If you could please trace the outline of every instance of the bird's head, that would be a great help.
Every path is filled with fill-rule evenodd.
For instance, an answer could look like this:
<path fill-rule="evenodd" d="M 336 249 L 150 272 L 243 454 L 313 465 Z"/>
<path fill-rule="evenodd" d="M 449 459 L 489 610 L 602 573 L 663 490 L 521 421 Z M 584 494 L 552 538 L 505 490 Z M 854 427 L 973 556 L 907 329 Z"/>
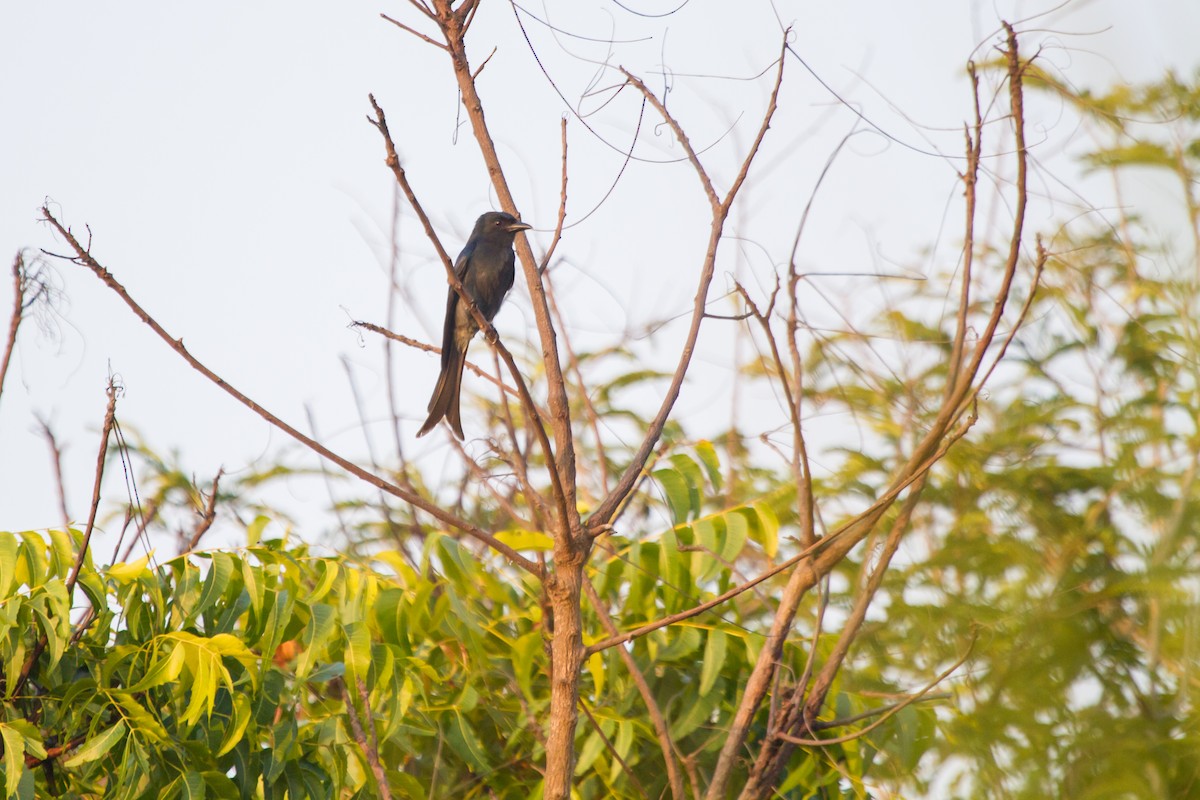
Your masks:
<path fill-rule="evenodd" d="M 472 238 L 483 236 L 487 237 L 500 236 L 506 236 L 511 239 L 517 232 L 529 229 L 533 226 L 517 220 L 514 216 L 505 212 L 487 212 L 480 216 L 473 231 Z"/>

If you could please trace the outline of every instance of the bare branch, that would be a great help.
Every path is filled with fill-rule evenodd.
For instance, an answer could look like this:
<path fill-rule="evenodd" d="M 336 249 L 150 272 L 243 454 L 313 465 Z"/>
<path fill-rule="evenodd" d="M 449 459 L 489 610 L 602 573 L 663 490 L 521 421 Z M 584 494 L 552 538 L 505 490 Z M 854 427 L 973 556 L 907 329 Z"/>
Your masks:
<path fill-rule="evenodd" d="M 658 96 L 647 87 L 644 82 L 623 67 L 618 68 L 625 77 L 627 82 L 637 88 L 663 118 L 671 128 L 697 175 L 715 216 L 722 204 L 712 182 L 685 132 L 680 124 L 668 110 Z"/>
<path fill-rule="evenodd" d="M 197 546 L 202 536 L 211 528 L 216 516 L 216 506 L 219 488 L 219 482 L 223 474 L 223 468 L 219 468 L 212 482 L 211 492 L 202 513 L 200 521 L 192 535 L 187 547 L 188 552 L 193 551 Z"/>
<path fill-rule="evenodd" d="M 71 519 L 66 502 L 65 485 L 62 467 L 62 450 L 47 420 L 40 416 L 36 416 L 41 432 L 51 450 L 51 465 L 53 469 L 57 493 L 64 530 L 70 529 Z"/>
<path fill-rule="evenodd" d="M 18 330 L 23 319 L 25 308 L 26 277 L 23 252 L 18 252 L 14 258 L 12 269 L 13 295 L 13 309 L 11 315 L 4 353 L 0 363 L 0 395 L 3 391 L 4 381 L 9 367 L 16 340 Z"/>
<path fill-rule="evenodd" d="M 441 244 L 428 217 L 408 181 L 388 128 L 384 111 L 371 95 L 369 99 L 376 115 L 375 119 L 367 118 L 385 140 L 386 162 L 420 220 L 443 263 L 449 284 L 472 315 L 488 343 L 498 351 L 513 379 L 530 425 L 534 430 L 549 465 L 552 487 L 559 510 L 564 520 L 579 514 L 574 509 L 574 496 L 566 493 L 574 490 L 573 447 L 570 454 L 572 464 L 569 474 L 562 474 L 562 466 L 557 461 L 540 414 L 512 355 L 503 345 L 490 321 L 486 319 L 466 292 L 455 272 L 453 262 Z M 518 249 L 530 253 L 528 243 L 524 236 L 519 236 Z M 556 439 L 559 438 L 559 423 L 555 421 Z M 531 285 L 536 282 L 536 275 L 529 279 Z M 555 413 L 552 394 L 551 410 Z"/>
<path fill-rule="evenodd" d="M 672 796 L 676 800 L 686 800 L 686 792 L 676 759 L 677 749 L 671 737 L 669 727 L 663 714 L 644 675 L 637 665 L 631 653 L 621 646 L 617 652 L 630 675 L 647 709 L 659 743 L 667 773 Z M 584 592 L 609 636 L 618 636 L 618 630 L 611 616 L 590 580 L 585 580 L 583 584 Z"/>
<path fill-rule="evenodd" d="M 449 49 L 444 43 L 439 42 L 385 14 L 381 13 L 380 17 L 425 42 L 445 51 Z"/>
<path fill-rule="evenodd" d="M 432 502 L 369 472 L 302 433 L 235 388 L 193 356 L 180 339 L 175 339 L 129 295 L 127 291 L 53 215 L 45 205 L 42 210 L 44 217 L 72 247 L 76 254 L 72 261 L 89 269 L 124 301 L 131 310 L 192 367 L 242 404 L 278 429 L 316 453 L 333 462 L 365 482 L 414 505 L 445 524 L 489 545 L 508 560 L 535 575 L 542 576 L 537 564 L 497 539 L 490 533 L 446 511 Z"/>
<path fill-rule="evenodd" d="M 346 712 L 354 738 L 367 760 L 378 786 L 380 797 L 384 800 L 391 800 L 390 788 L 385 771 L 379 759 L 378 745 L 369 703 L 369 697 L 360 678 L 357 682 L 358 695 L 363 704 L 371 735 L 369 742 L 355 706 L 355 699 L 341 678 L 335 679 L 340 686 Z"/>
<path fill-rule="evenodd" d="M 562 160 L 560 202 L 556 226 L 549 245 L 538 269 L 539 273 L 544 273 L 548 267 L 554 252 L 560 242 L 566 215 L 568 172 L 567 149 L 567 119 L 564 115 L 561 120 L 561 138 Z"/>
<path fill-rule="evenodd" d="M 593 532 L 612 522 L 613 516 L 635 485 L 660 437 L 680 392 L 692 358 L 702 322 L 705 318 L 708 293 L 714 273 L 717 252 L 723 236 L 723 228 L 735 198 L 757 153 L 776 107 L 776 100 L 782 76 L 784 61 L 781 55 L 775 86 L 757 136 L 733 185 L 723 201 L 718 200 L 716 191 L 678 122 L 671 116 L 662 103 L 639 79 L 622 69 L 627 79 L 641 91 L 671 126 L 697 172 L 712 207 L 712 220 L 707 248 L 701 268 L 697 291 L 694 298 L 691 323 L 672 379 L 658 412 L 649 425 L 642 442 L 615 486 L 599 504 L 588 520 L 587 527 Z"/>
<path fill-rule="evenodd" d="M 72 597 L 83 564 L 86 558 L 94 527 L 99 504 L 101 487 L 108 448 L 108 441 L 114 424 L 116 401 L 119 389 L 111 377 L 106 392 L 109 398 L 102 426 L 100 447 L 95 470 L 93 492 L 88 521 L 73 565 L 65 583 L 65 593 L 68 598 Z M 38 660 L 48 644 L 47 636 L 43 634 L 31 650 L 24 663 L 15 684 L 8 693 L 9 696 L 19 695 Z"/>
<path fill-rule="evenodd" d="M 925 697 L 929 692 L 966 662 L 972 652 L 975 640 L 973 638 L 963 655 L 918 692 L 883 711 L 875 722 L 854 733 L 830 739 L 807 739 L 783 733 L 775 734 L 780 738 L 797 745 L 811 747 L 821 747 L 844 743 L 861 737 L 877 728 L 901 710 Z"/>
<path fill-rule="evenodd" d="M 434 354 L 440 354 L 441 348 L 391 331 L 379 325 L 364 321 L 356 320 L 351 323 L 350 327 L 361 328 L 378 334 L 391 341 L 395 341 L 421 351 Z M 498 387 L 504 392 L 519 398 L 519 392 L 472 362 L 468 360 L 465 365 L 473 374 Z"/>

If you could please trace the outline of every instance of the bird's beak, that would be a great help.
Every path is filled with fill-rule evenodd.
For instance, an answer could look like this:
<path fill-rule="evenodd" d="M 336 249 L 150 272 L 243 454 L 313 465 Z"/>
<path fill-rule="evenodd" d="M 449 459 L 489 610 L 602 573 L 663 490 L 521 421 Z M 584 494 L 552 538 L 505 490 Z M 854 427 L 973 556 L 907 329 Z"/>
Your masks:
<path fill-rule="evenodd" d="M 521 222 L 516 222 L 506 227 L 506 230 L 513 233 L 530 229 L 534 226 Z"/>

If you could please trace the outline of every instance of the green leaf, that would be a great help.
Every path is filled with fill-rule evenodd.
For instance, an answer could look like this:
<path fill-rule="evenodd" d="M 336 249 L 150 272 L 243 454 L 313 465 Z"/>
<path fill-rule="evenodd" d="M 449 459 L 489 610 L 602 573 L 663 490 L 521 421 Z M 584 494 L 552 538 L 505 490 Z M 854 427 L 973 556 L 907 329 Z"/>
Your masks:
<path fill-rule="evenodd" d="M 20 536 L 22 540 L 19 550 L 16 572 L 16 580 L 18 584 L 24 583 L 33 588 L 41 585 L 47 580 L 48 566 L 45 543 L 41 536 L 33 532 L 22 532 Z"/>
<path fill-rule="evenodd" d="M 308 677 L 318 659 L 324 655 L 324 648 L 335 629 L 336 620 L 333 607 L 318 603 L 310 607 L 310 617 L 301 639 L 302 649 L 296 664 L 296 677 L 302 680 Z"/>
<path fill-rule="evenodd" d="M 710 484 L 715 492 L 721 492 L 723 477 L 720 470 L 720 463 L 714 447 L 709 440 L 701 440 L 696 445 L 696 451 L 709 479 Z"/>
<path fill-rule="evenodd" d="M 593 697 L 597 700 L 602 696 L 604 687 L 606 674 L 604 658 L 602 653 L 598 652 L 590 655 L 587 662 L 589 672 L 592 676 L 594 691 Z"/>
<path fill-rule="evenodd" d="M 724 516 L 725 528 L 725 536 L 720 551 L 721 559 L 727 563 L 735 563 L 744 548 L 749 532 L 749 523 L 742 509 L 736 509 Z"/>
<path fill-rule="evenodd" d="M 760 538 L 759 542 L 768 556 L 773 559 L 778 553 L 778 534 L 780 526 L 779 520 L 771 506 L 764 502 L 753 503 L 753 508 L 758 517 L 759 523 Z"/>
<path fill-rule="evenodd" d="M 330 592 L 340 573 L 339 563 L 330 559 L 322 559 L 318 564 L 319 577 L 317 582 L 305 599 L 310 604 L 319 602 Z"/>
<path fill-rule="evenodd" d="M 17 791 L 24 769 L 25 742 L 23 736 L 18 730 L 0 722 L 0 739 L 3 743 L 4 751 L 5 798 L 12 797 Z"/>
<path fill-rule="evenodd" d="M 133 562 L 112 564 L 106 571 L 106 576 L 116 581 L 120 585 L 125 585 L 135 580 L 147 572 L 147 566 L 152 555 L 152 551 L 141 558 Z"/>
<path fill-rule="evenodd" d="M 206 793 L 206 785 L 203 777 L 199 772 L 189 771 L 183 776 L 182 783 L 182 796 L 183 800 L 204 800 Z"/>
<path fill-rule="evenodd" d="M 477 734 L 464 715 L 455 711 L 451 716 L 452 721 L 447 734 L 447 740 L 460 757 L 466 761 L 476 773 L 486 773 L 489 769 L 486 752 L 480 742 Z"/>
<path fill-rule="evenodd" d="M 682 524 L 687 520 L 691 507 L 691 501 L 689 487 L 683 475 L 675 469 L 664 468 L 653 471 L 652 475 L 664 492 L 669 506 L 674 524 Z"/>
<path fill-rule="evenodd" d="M 371 664 L 371 643 L 368 626 L 365 622 L 358 621 L 345 626 L 344 633 L 347 641 L 347 645 L 344 658 L 349 686 L 354 687 L 360 679 L 366 685 Z"/>
<path fill-rule="evenodd" d="M 68 534 L 60 530 L 51 530 L 49 534 L 51 542 L 51 550 L 50 573 L 59 577 L 66 578 L 74 564 L 74 547 Z"/>
<path fill-rule="evenodd" d="M 724 528 L 723 522 L 718 518 L 706 517 L 696 521 L 692 526 L 697 545 L 702 549 L 692 554 L 691 568 L 697 582 L 705 581 L 713 575 L 722 565 L 720 561 L 721 550 L 719 546 L 718 523 Z"/>
<path fill-rule="evenodd" d="M 128 691 L 132 693 L 142 693 L 156 686 L 175 681 L 183 670 L 185 659 L 185 651 L 183 647 L 172 644 L 169 653 L 156 659 L 140 681 L 129 687 Z"/>
<path fill-rule="evenodd" d="M 548 534 L 538 531 L 529 531 L 517 529 L 500 531 L 496 535 L 496 539 L 516 550 L 549 551 L 553 549 L 553 540 Z"/>
<path fill-rule="evenodd" d="M 127 729 L 124 720 L 118 720 L 116 724 L 84 742 L 74 753 L 71 757 L 62 763 L 65 768 L 70 769 L 102 758 L 116 745 L 124 738 Z"/>
<path fill-rule="evenodd" d="M 699 692 L 701 696 L 707 695 L 714 685 L 723 667 L 726 655 L 726 636 L 724 632 L 718 629 L 713 629 L 708 632 L 701 670 Z"/>
<path fill-rule="evenodd" d="M 212 562 L 204 583 L 199 600 L 188 616 L 188 622 L 185 622 L 185 627 L 198 618 L 221 598 L 228 586 L 234 568 L 233 559 L 226 553 L 218 551 L 212 553 Z"/>
<path fill-rule="evenodd" d="M 0 532 L 0 599 L 9 597 L 13 588 L 13 583 L 16 573 L 17 564 L 18 544 L 16 537 L 11 532 Z"/>
<path fill-rule="evenodd" d="M 256 615 L 261 614 L 265 591 L 265 587 L 262 577 L 262 568 L 251 564 L 250 558 L 242 557 L 241 562 L 241 568 L 243 583 L 243 587 L 249 598 L 251 607 Z"/>
<path fill-rule="evenodd" d="M 260 543 L 264 529 L 271 522 L 270 518 L 264 515 L 258 515 L 247 527 L 247 544 L 251 547 L 255 547 Z"/>

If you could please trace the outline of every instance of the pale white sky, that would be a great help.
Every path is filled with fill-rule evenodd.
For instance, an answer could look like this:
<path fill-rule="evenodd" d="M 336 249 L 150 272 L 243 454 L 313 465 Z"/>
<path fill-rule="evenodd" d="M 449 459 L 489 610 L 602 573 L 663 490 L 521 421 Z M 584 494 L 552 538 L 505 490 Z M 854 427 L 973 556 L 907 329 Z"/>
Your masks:
<path fill-rule="evenodd" d="M 421 28 L 408 3 L 222 2 L 191 4 L 69 1 L 0 5 L 0 109 L 0 260 L 25 247 L 65 251 L 36 217 L 45 198 L 77 232 L 91 227 L 94 255 L 195 355 L 268 408 L 303 429 L 309 404 L 329 445 L 359 458 L 366 450 L 341 359 L 351 362 L 376 424 L 367 434 L 387 443 L 381 345 L 346 329 L 350 317 L 383 322 L 393 184 L 378 135 L 365 121 L 368 91 L 384 105 L 409 175 L 453 255 L 478 214 L 496 205 L 472 139 L 456 109 L 457 95 L 444 55 L 378 18 L 381 11 Z M 753 134 L 770 78 L 749 81 L 777 56 L 781 21 L 794 26 L 794 46 L 821 79 L 907 148 L 876 135 L 856 136 L 823 186 L 799 257 L 809 270 L 846 271 L 950 268 L 956 248 L 953 163 L 916 150 L 958 153 L 970 106 L 962 66 L 980 43 L 988 59 L 1000 19 L 1021 20 L 1056 6 L 1037 2 L 689 2 L 674 17 L 641 18 L 605 0 L 558 0 L 526 8 L 575 36 L 557 35 L 527 15 L 521 17 L 542 61 L 571 105 L 596 111 L 618 80 L 603 64 L 622 65 L 663 89 L 723 188 Z M 186 366 L 89 273 L 58 262 L 62 298 L 49 332 L 26 324 L 0 405 L 0 529 L 46 528 L 60 523 L 46 447 L 35 429 L 35 412 L 47 417 L 65 445 L 69 508 L 84 520 L 109 369 L 126 385 L 118 416 L 162 452 L 176 448 L 200 478 L 262 466 L 285 440 Z M 633 162 L 605 203 L 563 239 L 558 280 L 575 335 L 592 346 L 689 308 L 707 227 L 697 181 L 684 165 L 650 163 L 681 156 L 667 131 L 648 113 Z M 825 160 L 856 120 L 794 59 L 788 63 L 780 114 L 731 227 L 747 244 L 723 251 L 722 269 L 768 284 L 771 264 L 784 262 L 795 226 Z M 534 62 L 508 3 L 486 0 L 473 28 L 473 63 L 497 49 L 479 79 L 486 111 L 537 249 L 546 245 L 558 203 L 559 120 L 568 109 Z M 1084 0 L 1027 23 L 1026 42 L 1077 85 L 1102 89 L 1113 81 L 1152 81 L 1169 67 L 1189 73 L 1199 65 L 1200 3 Z M 587 118 L 592 132 L 570 117 L 570 223 L 596 207 L 614 182 L 636 127 L 638 104 L 629 89 Z M 404 305 L 394 329 L 432 342 L 445 299 L 445 278 L 406 208 L 401 223 L 401 279 L 419 314 Z M 728 420 L 728 326 L 706 333 L 697 377 L 686 388 L 678 411 L 703 434 Z M 437 371 L 435 357 L 401 351 L 397 363 L 410 452 L 438 459 L 445 433 L 412 440 Z M 1030 123 L 1049 172 L 1070 179 L 1074 168 L 1054 156 L 1072 147 L 1076 124 L 1059 108 L 1042 103 Z M 516 346 L 533 331 L 521 278 L 497 324 Z M 646 357 L 673 361 L 683 326 L 675 324 L 644 342 Z M 302 517 L 328 503 L 312 483 L 298 482 L 284 504 Z M 1074 215 L 1065 197 L 1039 206 L 1033 225 Z M 107 501 L 124 500 L 118 469 L 104 483 Z M 624 6 L 657 13 L 679 3 L 629 1 Z M 872 305 L 847 296 L 845 313 L 869 313 Z M 5 320 L 12 301 L 7 276 L 0 297 Z M 919 254 L 938 241 L 935 260 Z"/>

